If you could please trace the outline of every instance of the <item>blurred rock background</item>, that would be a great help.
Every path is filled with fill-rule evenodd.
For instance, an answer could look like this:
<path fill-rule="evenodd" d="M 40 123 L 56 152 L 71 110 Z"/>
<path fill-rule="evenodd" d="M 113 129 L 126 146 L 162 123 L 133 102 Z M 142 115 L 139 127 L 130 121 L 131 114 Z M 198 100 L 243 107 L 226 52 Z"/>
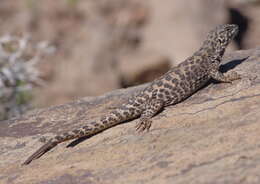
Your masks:
<path fill-rule="evenodd" d="M 32 40 L 37 41 L 47 40 L 56 48 L 55 54 L 44 58 L 38 63 L 37 68 L 40 73 L 40 78 L 45 81 L 45 87 L 35 87 L 33 94 L 33 103 L 35 107 L 41 107 L 60 104 L 85 96 L 95 96 L 119 88 L 135 85 L 152 80 L 165 72 L 171 67 L 176 65 L 192 54 L 201 44 L 207 32 L 218 24 L 229 23 L 239 24 L 240 32 L 228 50 L 253 48 L 257 46 L 260 40 L 260 3 L 256 0 L 185 0 L 166 0 L 162 1 L 154 0 L 141 1 L 137 0 L 63 0 L 59 1 L 47 0 L 0 0 L 0 35 L 9 34 L 19 36 L 30 35 Z"/>

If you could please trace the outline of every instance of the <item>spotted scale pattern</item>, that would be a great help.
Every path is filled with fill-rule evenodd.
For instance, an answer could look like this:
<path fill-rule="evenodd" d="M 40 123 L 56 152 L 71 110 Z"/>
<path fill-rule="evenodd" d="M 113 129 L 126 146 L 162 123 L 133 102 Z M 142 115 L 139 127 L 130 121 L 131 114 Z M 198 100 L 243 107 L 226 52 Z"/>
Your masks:
<path fill-rule="evenodd" d="M 194 54 L 159 78 L 155 80 L 146 88 L 134 97 L 129 98 L 128 102 L 117 108 L 117 109 L 105 116 L 101 117 L 99 121 L 90 122 L 82 127 L 60 135 L 58 135 L 51 139 L 41 147 L 24 162 L 24 164 L 28 164 L 33 160 L 38 158 L 58 144 L 65 141 L 95 134 L 122 122 L 140 117 L 140 119 L 136 126 L 136 131 L 141 132 L 146 130 L 148 131 L 152 123 L 152 118 L 166 106 L 175 104 L 181 102 L 199 89 L 211 78 L 224 82 L 232 82 L 232 81 L 240 78 L 240 76 L 235 72 L 225 74 L 219 73 L 219 67 L 222 57 L 227 46 L 237 33 L 239 28 L 235 25 L 228 24 L 224 25 L 220 25 L 211 31 L 209 33 L 206 39 L 199 50 L 194 53 Z"/>

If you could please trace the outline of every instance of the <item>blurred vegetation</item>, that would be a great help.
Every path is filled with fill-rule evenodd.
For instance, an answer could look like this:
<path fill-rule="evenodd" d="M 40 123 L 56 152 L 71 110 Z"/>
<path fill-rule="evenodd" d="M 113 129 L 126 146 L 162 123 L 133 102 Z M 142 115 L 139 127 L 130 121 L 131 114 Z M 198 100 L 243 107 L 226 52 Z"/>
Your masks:
<path fill-rule="evenodd" d="M 21 115 L 22 114 L 31 108 L 30 102 L 32 98 L 32 89 L 36 86 L 41 86 L 45 84 L 40 78 L 40 73 L 36 66 L 41 60 L 42 56 L 52 53 L 56 50 L 46 42 L 32 43 L 28 36 L 21 38 L 9 35 L 5 35 L 0 38 L 0 120 L 2 120 Z"/>

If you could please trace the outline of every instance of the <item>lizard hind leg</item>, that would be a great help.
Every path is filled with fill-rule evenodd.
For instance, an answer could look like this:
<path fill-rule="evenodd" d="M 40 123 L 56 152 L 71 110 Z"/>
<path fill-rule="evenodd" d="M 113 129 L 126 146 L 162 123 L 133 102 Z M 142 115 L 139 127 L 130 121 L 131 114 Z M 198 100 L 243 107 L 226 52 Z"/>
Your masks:
<path fill-rule="evenodd" d="M 135 127 L 137 132 L 141 133 L 142 132 L 146 130 L 147 131 L 149 131 L 150 128 L 152 123 L 152 117 L 158 113 L 163 107 L 163 101 L 158 99 L 154 99 L 145 104 L 144 109 L 142 113 L 139 121 L 136 125 Z"/>

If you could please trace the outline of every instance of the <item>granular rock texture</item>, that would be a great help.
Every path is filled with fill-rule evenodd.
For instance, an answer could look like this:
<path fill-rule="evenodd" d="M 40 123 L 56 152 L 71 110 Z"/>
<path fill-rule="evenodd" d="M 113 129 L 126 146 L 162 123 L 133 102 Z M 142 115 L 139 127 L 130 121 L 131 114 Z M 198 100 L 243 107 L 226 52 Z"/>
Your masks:
<path fill-rule="evenodd" d="M 64 132 L 82 125 L 87 122 L 97 119 L 123 102 L 131 95 L 137 91 L 143 89 L 145 85 L 114 91 L 99 97 L 82 99 L 77 101 L 62 105 L 34 111 L 20 118 L 1 122 L 0 133 L 0 183 L 16 184 L 25 183 L 54 184 L 65 183 L 149 183 L 251 183 L 260 183 L 260 112 L 260 48 L 250 50 L 234 52 L 226 55 L 222 71 L 233 69 L 242 75 L 243 79 L 230 84 L 220 83 L 211 83 L 183 102 L 174 106 L 169 106 L 161 113 L 155 117 L 154 122 L 149 133 L 137 134 L 134 127 L 137 120 L 131 121 L 114 127 L 92 137 L 75 142 L 61 144 L 27 166 L 21 166 L 22 162 L 33 152 L 42 145 L 46 138 L 57 133 Z"/>

